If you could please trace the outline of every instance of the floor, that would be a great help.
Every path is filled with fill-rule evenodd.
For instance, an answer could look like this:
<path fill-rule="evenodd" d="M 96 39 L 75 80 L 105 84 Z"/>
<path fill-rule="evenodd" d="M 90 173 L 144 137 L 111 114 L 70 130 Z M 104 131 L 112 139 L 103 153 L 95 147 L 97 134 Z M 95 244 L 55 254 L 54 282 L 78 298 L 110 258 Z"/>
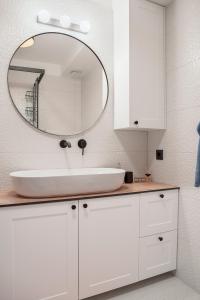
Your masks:
<path fill-rule="evenodd" d="M 170 274 L 165 275 L 133 285 L 94 297 L 88 298 L 88 300 L 200 300 L 200 295 L 193 290 L 176 277 Z"/>

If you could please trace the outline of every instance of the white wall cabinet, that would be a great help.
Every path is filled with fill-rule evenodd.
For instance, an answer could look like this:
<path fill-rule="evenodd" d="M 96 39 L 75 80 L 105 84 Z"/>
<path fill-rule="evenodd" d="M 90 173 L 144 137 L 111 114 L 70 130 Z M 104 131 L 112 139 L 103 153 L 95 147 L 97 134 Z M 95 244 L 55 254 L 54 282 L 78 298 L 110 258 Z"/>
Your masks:
<path fill-rule="evenodd" d="M 76 201 L 72 201 L 12 207 L 0 208 L 0 299 L 7 300 L 73 300 L 82 299 L 133 283 L 143 279 L 176 269 L 177 225 L 177 215 L 178 193 L 175 189 L 171 191 L 153 192 L 131 195 L 124 195 Z M 164 193 L 165 198 L 158 197 Z"/>
<path fill-rule="evenodd" d="M 139 232 L 139 196 L 127 196 L 95 199 L 84 201 L 80 201 L 79 212 L 79 279 L 79 293 L 80 299 L 82 299 L 110 290 L 133 283 L 138 281 L 138 250 L 139 246 L 138 242 Z"/>
<path fill-rule="evenodd" d="M 159 5 L 143 0 L 113 0 L 114 18 L 114 108 L 114 129 L 166 129 L 165 118 L 165 30 L 164 26 L 165 20 L 165 9 Z"/>

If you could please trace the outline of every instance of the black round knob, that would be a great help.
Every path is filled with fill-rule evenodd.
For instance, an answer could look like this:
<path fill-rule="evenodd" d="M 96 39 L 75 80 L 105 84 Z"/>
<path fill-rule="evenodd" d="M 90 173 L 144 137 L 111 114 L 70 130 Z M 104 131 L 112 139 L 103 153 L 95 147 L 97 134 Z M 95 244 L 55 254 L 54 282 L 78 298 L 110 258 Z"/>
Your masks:
<path fill-rule="evenodd" d="M 76 205 L 72 205 L 71 207 L 73 211 L 74 210 L 76 209 Z"/>
<path fill-rule="evenodd" d="M 160 194 L 160 198 L 164 198 L 164 194 Z"/>
<path fill-rule="evenodd" d="M 159 237 L 158 239 L 159 241 L 163 241 L 163 237 Z"/>
<path fill-rule="evenodd" d="M 87 144 L 86 140 L 82 139 L 81 138 L 78 142 L 78 147 L 82 149 L 84 149 L 87 145 Z"/>
<path fill-rule="evenodd" d="M 88 206 L 88 204 L 84 203 L 83 206 L 83 208 L 87 208 Z"/>
<path fill-rule="evenodd" d="M 135 122 L 134 120 L 134 124 L 137 125 L 140 123 L 136 120 Z"/>
<path fill-rule="evenodd" d="M 67 146 L 67 141 L 65 140 L 61 140 L 60 143 L 60 147 L 62 148 L 66 148 Z"/>

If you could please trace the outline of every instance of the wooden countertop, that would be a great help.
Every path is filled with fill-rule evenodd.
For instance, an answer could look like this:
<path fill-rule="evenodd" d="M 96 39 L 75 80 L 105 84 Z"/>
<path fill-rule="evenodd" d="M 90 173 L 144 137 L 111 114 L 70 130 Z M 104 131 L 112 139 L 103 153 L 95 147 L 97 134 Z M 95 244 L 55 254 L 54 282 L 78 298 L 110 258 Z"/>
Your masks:
<path fill-rule="evenodd" d="M 141 183 L 123 184 L 123 186 L 119 189 L 115 191 L 104 193 L 93 194 L 77 195 L 67 196 L 63 197 L 41 198 L 30 198 L 22 197 L 17 195 L 13 192 L 12 191 L 7 193 L 0 193 L 0 207 L 5 207 L 22 205 L 26 205 L 44 203 L 52 202 L 67 201 L 79 200 L 95 198 L 108 197 L 122 195 L 134 194 L 150 192 L 157 191 L 168 190 L 179 189 L 178 187 L 170 185 L 159 183 L 149 182 L 151 183 Z"/>

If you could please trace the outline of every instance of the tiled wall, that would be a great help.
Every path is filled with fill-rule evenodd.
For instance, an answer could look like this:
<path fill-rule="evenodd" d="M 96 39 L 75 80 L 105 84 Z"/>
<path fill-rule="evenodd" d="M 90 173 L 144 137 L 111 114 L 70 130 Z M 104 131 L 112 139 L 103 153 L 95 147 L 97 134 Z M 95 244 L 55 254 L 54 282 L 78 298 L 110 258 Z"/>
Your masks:
<path fill-rule="evenodd" d="M 11 185 L 8 173 L 14 170 L 40 168 L 90 167 L 97 167 L 104 166 L 115 167 L 120 165 L 126 169 L 133 169 L 137 175 L 141 175 L 146 171 L 147 161 L 146 153 L 147 141 L 147 134 L 143 132 L 137 132 L 115 133 L 113 130 L 113 55 L 112 32 L 112 11 L 108 7 L 96 4 L 91 1 L 75 0 L 70 0 L 66 1 L 60 0 L 36 0 L 32 1 L 22 0 L 2 0 L 0 3 L 0 10 L 1 14 L 0 23 L 0 36 L 1 46 L 0 65 L 1 74 L 0 87 L 0 190 L 5 190 L 10 189 Z M 77 146 L 77 137 L 70 138 L 72 144 L 72 148 L 67 150 L 63 150 L 58 147 L 59 137 L 54 137 L 40 133 L 25 124 L 18 115 L 14 109 L 10 100 L 7 88 L 7 72 L 9 61 L 14 51 L 23 40 L 35 34 L 47 31 L 57 31 L 58 29 L 36 23 L 36 14 L 43 9 L 47 9 L 56 16 L 65 14 L 82 19 L 88 19 L 91 23 L 92 29 L 88 35 L 83 35 L 73 32 L 69 32 L 88 43 L 97 53 L 104 64 L 108 74 L 110 85 L 110 95 L 107 108 L 102 118 L 96 126 L 83 136 L 88 140 L 88 147 L 83 158 Z"/>
<path fill-rule="evenodd" d="M 194 188 L 194 179 L 198 138 L 196 130 L 197 125 L 200 120 L 200 0 L 176 0 L 167 8 L 167 39 L 166 41 L 167 49 L 167 132 L 150 133 L 148 139 L 148 157 L 149 167 L 155 180 L 168 183 L 181 185 L 180 202 L 178 269 L 177 275 L 188 284 L 195 288 L 200 292 L 200 260 L 199 256 L 200 242 L 200 189 Z M 155 149 L 164 148 L 164 161 L 155 161 Z"/>

